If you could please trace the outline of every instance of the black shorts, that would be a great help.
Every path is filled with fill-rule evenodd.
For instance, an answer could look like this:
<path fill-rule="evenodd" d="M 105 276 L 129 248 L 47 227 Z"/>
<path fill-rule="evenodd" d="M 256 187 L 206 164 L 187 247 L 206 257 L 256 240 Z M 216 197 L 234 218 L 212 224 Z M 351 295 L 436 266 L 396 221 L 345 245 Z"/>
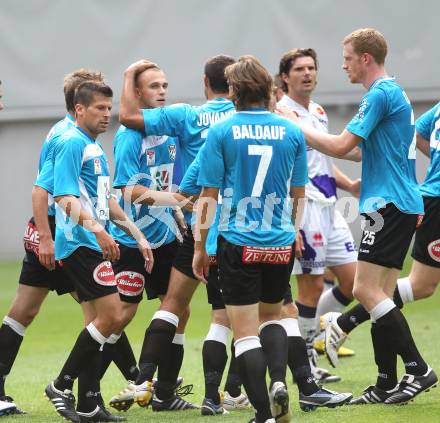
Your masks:
<path fill-rule="evenodd" d="M 174 259 L 173 263 L 173 267 L 188 277 L 197 280 L 193 272 L 192 268 L 192 264 L 194 253 L 194 239 L 192 231 L 190 226 L 184 234 L 183 241 L 179 246 Z"/>
<path fill-rule="evenodd" d="M 293 297 L 292 295 L 290 281 L 289 282 L 288 287 L 286 291 L 284 296 L 283 305 L 292 304 L 293 302 Z"/>
<path fill-rule="evenodd" d="M 79 247 L 69 256 L 61 261 L 64 274 L 66 274 L 75 288 L 80 301 L 88 301 L 97 299 L 118 292 L 115 276 L 111 262 L 102 258 L 102 253 L 86 247 Z"/>
<path fill-rule="evenodd" d="M 440 197 L 424 197 L 424 204 L 425 214 L 422 222 L 415 232 L 415 239 L 412 252 L 412 257 L 421 263 L 433 267 L 440 268 Z"/>
<path fill-rule="evenodd" d="M 53 271 L 50 271 L 41 264 L 38 257 L 39 241 L 38 232 L 33 218 L 31 218 L 27 225 L 23 240 L 25 251 L 25 255 L 23 259 L 21 271 L 19 278 L 19 283 L 23 285 L 39 288 L 45 288 L 57 292 L 58 295 L 73 292 L 74 288 L 72 284 L 63 273 L 58 263 Z M 55 217 L 49 217 L 49 224 L 53 240 L 55 233 Z"/>
<path fill-rule="evenodd" d="M 207 278 L 208 283 L 206 286 L 208 302 L 212 307 L 212 311 L 213 310 L 225 309 L 225 305 L 220 287 L 219 278 L 219 273 L 218 266 L 216 260 L 214 262 L 215 257 L 210 257 L 210 265 L 208 279 Z"/>
<path fill-rule="evenodd" d="M 145 269 L 145 260 L 138 248 L 134 248 L 120 245 L 120 260 L 113 264 L 118 290 L 122 301 L 132 303 L 139 303 L 142 299 L 144 288 L 149 300 L 157 298 L 160 295 L 165 295 L 168 288 L 169 278 L 173 261 L 178 245 L 177 240 L 171 243 L 163 245 L 153 250 L 154 262 L 152 273 L 148 274 Z"/>
<path fill-rule="evenodd" d="M 291 271 L 291 262 L 293 259 L 293 254 L 292 247 L 282 247 L 278 254 L 283 256 L 285 261 L 281 263 L 276 261 L 273 265 L 266 262 L 257 262 L 253 258 L 249 259 L 249 256 L 261 255 L 261 253 L 254 253 L 254 247 L 248 247 L 238 246 L 228 242 L 223 237 L 219 236 L 217 254 L 219 269 L 220 286 L 225 304 L 230 305 L 248 305 L 263 302 L 273 304 L 281 302 L 286 294 L 289 283 Z"/>
<path fill-rule="evenodd" d="M 422 217 L 422 215 L 402 213 L 394 204 L 390 203 L 384 207 L 373 213 L 363 213 L 367 227 L 363 229 L 362 237 L 359 245 L 358 260 L 368 262 L 389 268 L 402 269 L 404 261 L 416 228 Z"/>

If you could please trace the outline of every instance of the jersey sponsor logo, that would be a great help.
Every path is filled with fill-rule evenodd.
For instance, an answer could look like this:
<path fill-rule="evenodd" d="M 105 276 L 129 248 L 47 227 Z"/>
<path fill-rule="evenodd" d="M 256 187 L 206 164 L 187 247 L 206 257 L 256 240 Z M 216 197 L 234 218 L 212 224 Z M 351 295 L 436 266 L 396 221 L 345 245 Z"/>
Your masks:
<path fill-rule="evenodd" d="M 24 247 L 26 251 L 31 252 L 38 256 L 39 254 L 39 234 L 37 229 L 35 225 L 31 222 L 29 222 L 26 227 L 23 239 Z"/>
<path fill-rule="evenodd" d="M 130 271 L 124 271 L 116 274 L 116 280 L 119 293 L 126 296 L 137 296 L 142 294 L 144 287 L 145 283 L 145 279 L 143 275 L 139 273 Z"/>
<path fill-rule="evenodd" d="M 290 262 L 292 255 L 292 246 L 280 247 L 253 247 L 245 246 L 244 248 L 243 246 L 242 261 L 245 264 L 253 264 L 257 263 L 266 264 L 287 264 Z"/>
<path fill-rule="evenodd" d="M 436 239 L 438 240 L 433 241 L 429 244 L 427 248 L 429 255 L 434 261 L 439 262 L 440 262 L 440 239 Z"/>
<path fill-rule="evenodd" d="M 94 161 L 94 173 L 95 175 L 99 175 L 103 173 L 102 172 L 101 162 L 99 158 L 95 158 Z"/>
<path fill-rule="evenodd" d="M 103 286 L 115 286 L 116 284 L 115 276 L 113 270 L 112 265 L 110 261 L 104 261 L 99 264 L 95 269 L 93 273 L 93 277 L 95 282 Z"/>
<path fill-rule="evenodd" d="M 210 256 L 208 257 L 209 263 L 209 265 L 212 266 L 217 266 L 218 264 L 217 260 L 217 256 Z"/>
<path fill-rule="evenodd" d="M 325 111 L 320 107 L 318 107 L 320 106 L 316 107 L 316 112 L 321 115 L 325 115 Z"/>
<path fill-rule="evenodd" d="M 282 126 L 274 125 L 256 125 L 245 124 L 241 125 L 232 125 L 233 138 L 236 140 L 239 139 L 268 140 L 283 140 L 286 133 L 286 127 Z"/>
<path fill-rule="evenodd" d="M 176 157 L 176 145 L 174 144 L 172 144 L 168 146 L 168 148 L 169 156 L 171 161 L 175 161 Z"/>
<path fill-rule="evenodd" d="M 312 248 L 313 247 L 322 247 L 324 244 L 323 237 L 321 233 L 319 232 L 317 232 L 313 234 Z"/>
<path fill-rule="evenodd" d="M 157 170 L 153 176 L 157 191 L 167 191 L 169 186 L 170 179 L 169 174 L 169 172 L 165 170 Z"/>
<path fill-rule="evenodd" d="M 147 166 L 154 166 L 155 162 L 155 151 L 153 150 L 147 150 L 146 153 L 147 162 Z"/>

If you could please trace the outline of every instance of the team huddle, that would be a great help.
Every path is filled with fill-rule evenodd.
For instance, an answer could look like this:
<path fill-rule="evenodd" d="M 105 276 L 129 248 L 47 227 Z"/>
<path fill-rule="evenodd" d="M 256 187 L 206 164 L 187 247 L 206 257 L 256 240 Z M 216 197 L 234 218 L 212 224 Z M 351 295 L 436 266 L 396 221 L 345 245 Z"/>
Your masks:
<path fill-rule="evenodd" d="M 289 369 L 297 386 L 301 410 L 376 403 L 404 404 L 437 385 L 437 376 L 420 354 L 401 309 L 405 303 L 432 295 L 440 278 L 440 157 L 440 102 L 415 121 L 411 103 L 399 84 L 385 72 L 386 40 L 376 29 L 358 29 L 343 40 L 343 67 L 352 83 L 361 83 L 366 90 L 358 111 L 340 135 L 329 134 L 327 114 L 311 97 L 317 82 L 318 60 L 315 50 L 296 48 L 283 54 L 275 80 L 255 57 L 218 55 L 206 61 L 204 73 L 206 103 L 198 107 L 185 104 L 165 105 L 168 83 L 164 71 L 156 64 L 143 59 L 127 67 L 124 76 L 119 115 L 120 126 L 114 137 L 114 174 L 111 181 L 106 154 L 96 138 L 109 128 L 113 93 L 100 72 L 82 69 L 64 76 L 64 92 L 67 115 L 50 129 L 41 152 L 37 178 L 32 193 L 33 216 L 27 226 L 24 239 L 25 253 L 16 298 L 0 329 L 0 416 L 24 413 L 5 392 L 5 380 L 17 356 L 26 328 L 30 325 L 49 291 L 70 295 L 78 302 L 86 321 L 58 375 L 44 390 L 58 415 L 72 422 L 115 422 L 127 419 L 106 409 L 99 384 L 112 360 L 129 384 L 108 401 L 111 408 L 125 412 L 134 404 L 159 412 L 198 409 L 204 417 L 253 408 L 255 415 L 250 422 L 288 422 L 292 418 L 285 373 Z M 334 368 L 340 356 L 354 354 L 342 345 L 351 331 L 369 319 L 378 378 L 358 396 L 327 389 L 324 385 L 341 379 L 317 364 L 317 351 L 323 351 Z M 200 406 L 181 398 L 192 389 L 180 375 L 184 352 L 185 328 L 190 316 L 190 302 L 201 281 L 205 284 L 211 311 L 211 324 L 202 349 L 205 396 Z M 134 317 L 145 292 L 148 300 L 159 298 L 160 304 L 146 331 L 138 361 L 124 330 Z M 360 212 L 364 219 L 362 238 L 357 251 L 349 227 L 336 208 L 337 187 L 360 199 Z M 332 157 L 362 162 L 362 179 L 352 180 L 334 165 Z M 419 187 L 415 177 L 416 148 L 431 158 L 425 181 Z M 398 279 L 414 233 L 410 276 Z M 291 296 L 290 277 L 294 273 L 299 289 L 296 301 Z M 327 269 L 338 283 L 324 290 Z M 397 357 L 401 356 L 406 373 L 398 380 Z M 230 349 L 230 362 L 223 391 L 221 385 Z M 355 298 L 359 304 L 343 311 Z M 77 380 L 77 396 L 72 393 Z"/>

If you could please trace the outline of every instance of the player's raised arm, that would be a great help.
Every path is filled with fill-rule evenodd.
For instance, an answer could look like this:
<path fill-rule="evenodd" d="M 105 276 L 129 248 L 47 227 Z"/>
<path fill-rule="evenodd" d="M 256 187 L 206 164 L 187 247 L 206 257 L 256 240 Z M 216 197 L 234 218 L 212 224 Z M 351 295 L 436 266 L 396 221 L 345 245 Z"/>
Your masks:
<path fill-rule="evenodd" d="M 144 129 L 144 121 L 136 94 L 136 76 L 140 73 L 151 68 L 158 67 L 155 64 L 146 60 L 141 60 L 132 64 L 125 70 L 124 75 L 123 85 L 120 102 L 119 120 L 124 126 L 135 129 Z"/>

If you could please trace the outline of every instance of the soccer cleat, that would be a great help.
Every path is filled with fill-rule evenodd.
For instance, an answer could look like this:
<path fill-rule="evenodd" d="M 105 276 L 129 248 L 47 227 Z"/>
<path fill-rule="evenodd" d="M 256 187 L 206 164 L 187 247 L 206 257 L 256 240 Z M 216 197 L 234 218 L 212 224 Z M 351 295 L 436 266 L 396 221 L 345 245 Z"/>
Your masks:
<path fill-rule="evenodd" d="M 228 414 L 228 411 L 225 410 L 221 403 L 217 404 L 215 404 L 212 400 L 208 398 L 204 398 L 201 408 L 201 415 L 205 416 L 214 415 L 224 414 Z"/>
<path fill-rule="evenodd" d="M 76 423 L 80 423 L 80 418 L 77 413 L 75 409 L 75 398 L 71 391 L 67 390 L 61 391 L 55 388 L 52 381 L 45 389 L 45 394 L 47 398 L 51 401 L 54 406 L 56 411 L 60 416 L 69 421 Z"/>
<path fill-rule="evenodd" d="M 13 404 L 15 408 L 12 413 L 8 413 L 11 414 L 27 414 L 26 411 L 19 409 L 16 405 L 13 398 L 9 396 L 5 395 L 6 396 L 0 396 L 0 402 L 9 403 L 13 403 Z"/>
<path fill-rule="evenodd" d="M 370 385 L 363 391 L 363 395 L 354 399 L 349 402 L 349 405 L 357 405 L 374 404 L 383 403 L 397 391 L 397 387 L 389 391 L 383 390 L 374 385 Z"/>
<path fill-rule="evenodd" d="M 237 397 L 234 397 L 230 395 L 227 391 L 225 391 L 222 396 L 223 396 L 223 408 L 229 411 L 237 410 L 242 409 L 247 409 L 251 407 L 251 405 L 248 398 L 246 394 L 242 393 Z"/>
<path fill-rule="evenodd" d="M 154 390 L 153 382 L 149 381 L 146 381 L 139 385 L 134 385 L 135 387 L 135 391 L 133 395 L 133 399 L 139 406 L 144 407 L 148 407 L 150 404 L 153 396 Z"/>
<path fill-rule="evenodd" d="M 286 423 L 290 422 L 291 418 L 291 412 L 289 402 L 289 397 L 287 389 L 283 382 L 278 381 L 273 384 L 269 394 L 272 415 L 277 423 Z"/>
<path fill-rule="evenodd" d="M 338 351 L 347 338 L 347 334 L 340 328 L 337 322 L 337 318 L 342 314 L 340 313 L 334 312 L 330 312 L 321 316 L 321 324 L 325 332 L 324 342 L 325 344 L 325 354 L 329 362 L 333 367 L 337 366 L 339 361 L 338 356 Z"/>
<path fill-rule="evenodd" d="M 0 401 L 0 416 L 5 416 L 9 415 L 16 414 L 16 407 L 15 403 L 12 402 Z"/>
<path fill-rule="evenodd" d="M 350 393 L 339 393 L 322 388 L 320 390 L 309 396 L 299 393 L 299 402 L 301 410 L 306 412 L 315 410 L 318 407 L 323 407 L 332 408 L 344 405 L 351 400 L 353 395 Z"/>
<path fill-rule="evenodd" d="M 403 405 L 414 399 L 418 395 L 423 392 L 427 392 L 431 389 L 436 387 L 439 379 L 433 369 L 428 366 L 428 369 L 424 376 L 418 376 L 407 374 L 404 375 L 398 384 L 396 392 L 385 400 L 385 404 L 398 404 Z"/>
<path fill-rule="evenodd" d="M 169 398 L 165 400 L 161 400 L 154 394 L 151 402 L 152 410 L 157 412 L 164 411 L 181 411 L 193 409 L 199 409 L 200 407 L 186 401 L 179 396 L 175 394 Z"/>
<path fill-rule="evenodd" d="M 342 346 L 338 349 L 337 353 L 339 358 L 351 357 L 355 355 L 355 351 L 349 348 Z M 314 348 L 317 352 L 317 353 L 321 355 L 325 354 L 325 341 L 323 340 L 316 340 L 314 343 Z"/>
<path fill-rule="evenodd" d="M 126 418 L 124 417 L 111 414 L 105 407 L 98 405 L 94 411 L 89 413 L 85 413 L 78 411 L 76 412 L 79 416 L 81 423 L 104 422 L 117 422 L 126 421 Z"/>
<path fill-rule="evenodd" d="M 276 423 L 276 420 L 273 418 L 269 419 L 268 419 L 264 422 L 267 423 Z M 255 417 L 253 418 L 248 422 L 251 423 L 256 423 L 256 418 Z"/>
<path fill-rule="evenodd" d="M 317 383 L 320 385 L 331 383 L 336 383 L 341 381 L 342 379 L 340 376 L 331 374 L 327 369 L 318 367 L 311 367 L 312 376 L 316 379 Z"/>
<path fill-rule="evenodd" d="M 119 411 L 127 411 L 131 406 L 134 402 L 134 397 L 136 390 L 136 386 L 133 382 L 129 381 L 127 387 L 125 388 L 116 395 L 111 398 L 108 404 L 113 408 Z"/>

